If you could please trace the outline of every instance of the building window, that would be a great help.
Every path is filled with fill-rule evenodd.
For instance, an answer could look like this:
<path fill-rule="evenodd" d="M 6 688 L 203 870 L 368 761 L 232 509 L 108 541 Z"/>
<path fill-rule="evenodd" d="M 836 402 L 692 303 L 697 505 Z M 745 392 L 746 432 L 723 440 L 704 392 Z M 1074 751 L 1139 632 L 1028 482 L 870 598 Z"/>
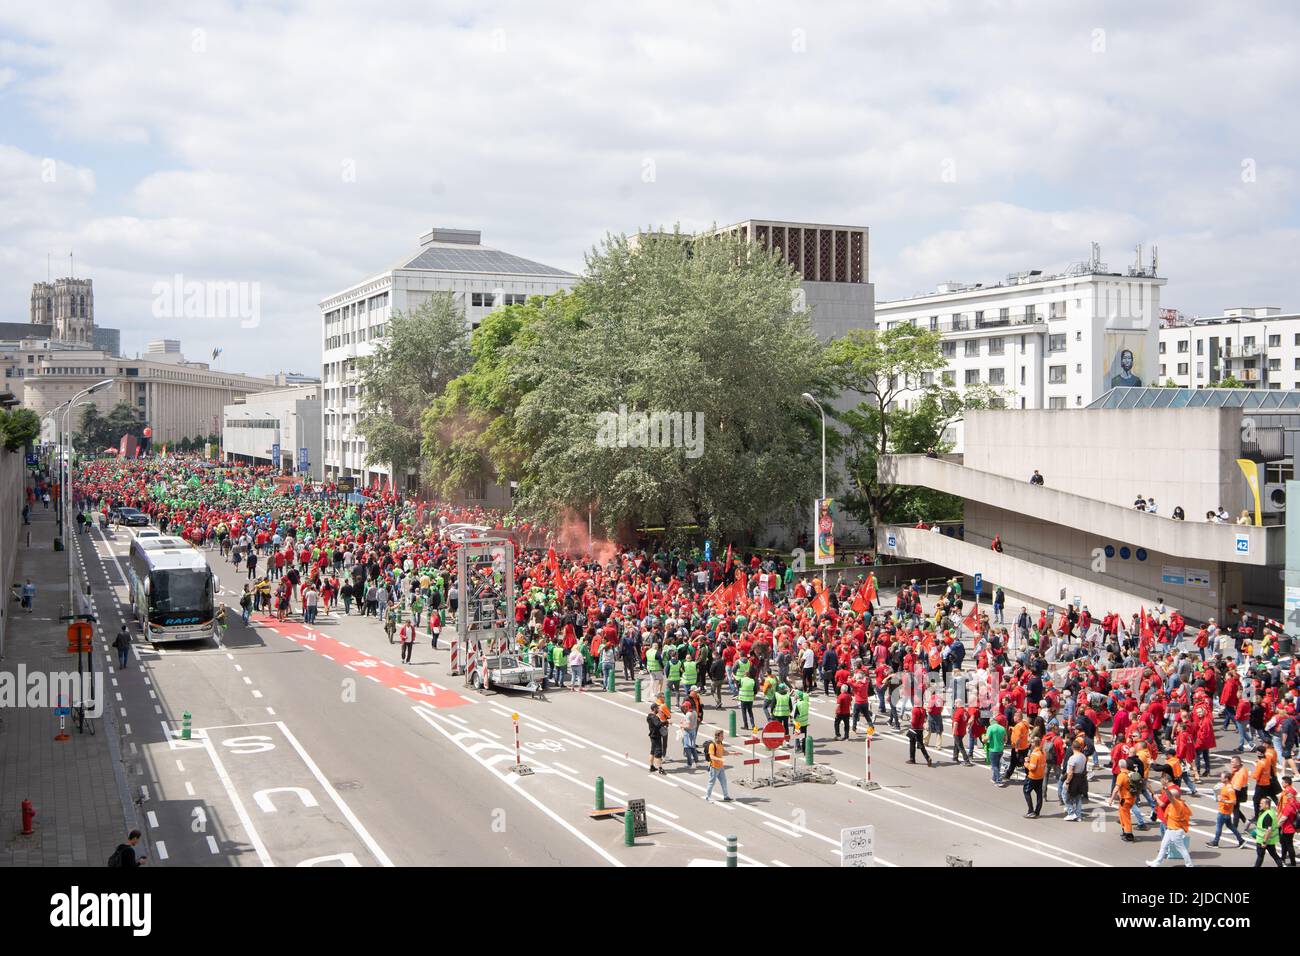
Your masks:
<path fill-rule="evenodd" d="M 471 304 L 473 307 L 490 308 L 495 306 L 495 293 L 471 293 Z"/>
<path fill-rule="evenodd" d="M 1294 462 L 1276 462 L 1266 464 L 1266 482 L 1270 484 L 1280 484 L 1290 480 L 1294 480 Z"/>
<path fill-rule="evenodd" d="M 1280 383 L 1276 382 L 1271 382 L 1267 384 L 1269 389 L 1280 389 Z"/>
<path fill-rule="evenodd" d="M 1159 354 L 1162 355 L 1166 354 L 1166 342 L 1163 340 L 1159 342 L 1158 351 Z"/>
<path fill-rule="evenodd" d="M 980 371 L 977 369 L 967 369 L 965 372 L 965 385 L 977 385 L 980 381 Z"/>
<path fill-rule="evenodd" d="M 1196 345 L 1196 356 L 1203 356 L 1204 352 L 1204 340 L 1197 340 Z"/>
<path fill-rule="evenodd" d="M 933 372 L 923 372 L 921 375 L 921 383 L 923 387 L 928 387 L 932 385 L 934 380 Z"/>
<path fill-rule="evenodd" d="M 1023 386 L 1026 384 L 1026 368 L 1022 365 L 1019 370 L 1019 384 Z"/>
<path fill-rule="evenodd" d="M 980 354 L 980 343 L 978 339 L 969 339 L 964 341 L 964 353 L 966 357 L 978 357 Z"/>
<path fill-rule="evenodd" d="M 999 308 L 999 319 L 1002 324 L 1009 322 L 1010 318 L 1010 311 L 1009 307 Z"/>
<path fill-rule="evenodd" d="M 1027 324 L 1036 321 L 1036 306 L 1031 304 L 1024 307 L 1024 319 Z"/>
<path fill-rule="evenodd" d="M 1204 363 L 1199 361 L 1196 365 L 1196 376 L 1198 379 L 1204 377 Z M 1300 361 L 1298 361 L 1297 367 L 1300 368 Z"/>
<path fill-rule="evenodd" d="M 1243 340 L 1243 349 L 1250 348 L 1254 346 L 1256 341 L 1254 336 L 1246 336 Z"/>
<path fill-rule="evenodd" d="M 1166 365 L 1162 363 L 1159 367 L 1160 371 L 1159 373 L 1162 380 L 1167 375 L 1166 369 Z"/>
<path fill-rule="evenodd" d="M 1064 397 L 1061 396 L 1049 397 L 1048 404 L 1049 409 L 1064 409 L 1066 406 L 1066 401 Z"/>
<path fill-rule="evenodd" d="M 1271 334 L 1268 338 L 1268 345 L 1270 348 L 1275 347 L 1280 347 L 1280 342 L 1281 338 L 1280 334 Z"/>
<path fill-rule="evenodd" d="M 955 357 L 956 351 L 956 342 L 951 340 L 941 341 L 941 355 L 946 358 L 951 358 Z"/>
<path fill-rule="evenodd" d="M 1051 334 L 1049 337 L 1048 352 L 1058 352 L 1065 351 L 1067 346 L 1065 334 Z"/>
<path fill-rule="evenodd" d="M 1270 358 L 1268 361 L 1268 369 L 1271 371 L 1280 371 L 1281 367 L 1281 362 L 1280 358 Z"/>
<path fill-rule="evenodd" d="M 1005 350 L 1005 340 L 1001 337 L 992 337 L 988 339 L 988 352 L 990 356 L 1003 355 Z"/>
<path fill-rule="evenodd" d="M 933 331 L 937 331 L 939 326 L 939 318 L 936 314 L 929 317 L 929 328 Z"/>
<path fill-rule="evenodd" d="M 1060 384 L 1066 382 L 1066 366 L 1063 365 L 1049 366 L 1049 383 L 1054 384 Z"/>
<path fill-rule="evenodd" d="M 1177 367 L 1177 374 L 1181 376 L 1187 376 L 1189 369 L 1188 363 L 1179 363 Z M 1278 366 L 1280 370 L 1280 360 L 1274 360 L 1278 362 Z"/>
<path fill-rule="evenodd" d="M 989 370 L 989 385 L 1000 386 L 1005 384 L 1005 370 L 1002 368 L 993 368 Z"/>

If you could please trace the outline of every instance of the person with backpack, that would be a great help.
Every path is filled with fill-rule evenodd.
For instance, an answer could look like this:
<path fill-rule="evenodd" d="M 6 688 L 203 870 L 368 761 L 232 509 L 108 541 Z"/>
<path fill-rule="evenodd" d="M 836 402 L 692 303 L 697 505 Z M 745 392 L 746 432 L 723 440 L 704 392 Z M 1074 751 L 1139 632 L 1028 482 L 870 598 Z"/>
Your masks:
<path fill-rule="evenodd" d="M 136 847 L 142 835 L 138 829 L 132 829 L 128 835 L 126 842 L 118 845 L 108 860 L 107 866 L 111 868 L 126 868 L 144 866 L 148 854 L 137 852 Z"/>
<path fill-rule="evenodd" d="M 669 722 L 662 716 L 660 701 L 652 701 L 647 718 L 648 733 L 650 740 L 650 757 L 649 772 L 666 775 L 663 765 L 669 729 Z"/>
<path fill-rule="evenodd" d="M 117 652 L 118 666 L 121 669 L 125 669 L 128 665 L 128 654 L 131 644 L 131 639 L 125 623 L 123 623 L 114 641 L 113 646 Z"/>
<path fill-rule="evenodd" d="M 709 782 L 703 799 L 707 802 L 711 802 L 714 785 L 720 782 L 723 795 L 723 802 L 729 802 L 733 799 L 729 795 L 725 770 L 725 758 L 727 752 L 723 739 L 723 731 L 719 729 L 714 732 L 713 740 L 707 745 L 707 756 L 709 763 Z"/>
<path fill-rule="evenodd" d="M 1133 813 L 1136 803 L 1135 786 L 1140 789 L 1141 785 L 1141 772 L 1130 770 L 1128 761 L 1121 759 L 1116 765 L 1115 784 L 1108 805 L 1114 807 L 1118 801 L 1118 813 L 1122 832 L 1121 840 L 1125 842 L 1136 842 L 1133 832 Z"/>

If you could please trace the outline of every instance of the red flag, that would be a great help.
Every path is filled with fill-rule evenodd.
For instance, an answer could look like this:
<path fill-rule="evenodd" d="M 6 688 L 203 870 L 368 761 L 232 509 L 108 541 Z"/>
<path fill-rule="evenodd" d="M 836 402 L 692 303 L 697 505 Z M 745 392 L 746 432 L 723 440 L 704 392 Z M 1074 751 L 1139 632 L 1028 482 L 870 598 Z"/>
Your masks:
<path fill-rule="evenodd" d="M 851 604 L 852 610 L 858 614 L 864 614 L 869 606 L 868 601 L 864 599 L 861 593 L 855 595 Z"/>
<path fill-rule="evenodd" d="M 977 635 L 979 626 L 978 609 L 978 605 L 973 604 L 969 613 L 962 621 L 964 627 L 972 633 Z"/>
<path fill-rule="evenodd" d="M 677 577 L 673 577 L 668 584 L 666 591 L 666 596 L 670 598 L 681 587 L 681 581 Z"/>
<path fill-rule="evenodd" d="M 863 599 L 870 603 L 876 602 L 878 598 L 875 575 L 871 572 L 861 592 Z"/>
<path fill-rule="evenodd" d="M 814 587 L 816 591 L 816 595 L 811 603 L 811 605 L 816 614 L 820 616 L 828 612 L 829 608 L 829 599 L 825 588 L 820 581 L 815 581 Z"/>
<path fill-rule="evenodd" d="M 547 553 L 546 564 L 551 573 L 554 574 L 558 571 L 558 561 L 556 553 L 553 547 L 549 547 Z"/>
<path fill-rule="evenodd" d="M 732 565 L 733 555 L 732 545 L 729 542 L 728 546 L 726 559 L 724 569 L 724 574 L 729 572 Z"/>

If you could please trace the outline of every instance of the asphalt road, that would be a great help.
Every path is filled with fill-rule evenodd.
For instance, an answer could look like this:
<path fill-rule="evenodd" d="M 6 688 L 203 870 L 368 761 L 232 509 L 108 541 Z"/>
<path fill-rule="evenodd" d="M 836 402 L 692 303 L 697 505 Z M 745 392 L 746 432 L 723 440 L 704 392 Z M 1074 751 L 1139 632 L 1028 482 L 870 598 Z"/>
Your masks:
<path fill-rule="evenodd" d="M 937 767 L 906 765 L 906 740 L 883 727 L 872 743 L 873 778 L 882 788 L 869 792 L 855 785 L 864 773 L 865 736 L 844 743 L 831 740 L 833 702 L 813 697 L 815 763 L 830 770 L 829 782 L 751 789 L 740 786 L 751 749 L 729 738 L 732 803 L 705 803 L 706 770 L 686 771 L 679 742 L 670 740 L 667 777 L 647 773 L 646 709 L 621 679 L 617 692 L 552 690 L 545 699 L 473 692 L 449 674 L 449 652 L 420 641 L 407 667 L 375 619 L 323 615 L 315 627 L 261 617 L 243 626 L 236 606 L 245 575 L 209 551 L 232 621 L 222 644 L 152 646 L 137 638 L 128 667 L 118 671 L 110 653 L 105 684 L 117 717 L 132 792 L 141 803 L 152 865 L 473 865 L 478 866 L 723 865 L 726 836 L 738 836 L 742 866 L 839 865 L 841 828 L 872 824 L 879 866 L 945 866 L 952 857 L 980 866 L 1135 866 L 1154 855 L 1159 836 L 1155 826 L 1134 845 L 1121 843 L 1115 813 L 1099 805 L 1109 793 L 1109 775 L 1104 769 L 1092 789 L 1093 822 L 1066 823 L 1052 784 L 1040 819 L 1026 820 L 1020 786 L 993 787 L 986 766 L 956 766 L 933 751 Z M 131 539 L 124 529 L 108 540 L 97 531 L 76 536 L 108 645 L 129 611 L 122 563 Z M 1215 814 L 1211 799 L 1193 797 L 1193 858 L 1198 865 L 1250 865 L 1254 851 L 1209 848 Z M 590 819 L 596 777 L 604 777 L 608 804 L 645 799 L 649 833 L 626 848 L 619 819 Z M 700 746 L 727 718 L 707 703 Z M 516 712 L 523 760 L 534 773 L 513 774 Z M 192 714 L 192 740 L 180 739 L 183 713 Z M 770 765 L 760 744 L 758 773 Z"/>

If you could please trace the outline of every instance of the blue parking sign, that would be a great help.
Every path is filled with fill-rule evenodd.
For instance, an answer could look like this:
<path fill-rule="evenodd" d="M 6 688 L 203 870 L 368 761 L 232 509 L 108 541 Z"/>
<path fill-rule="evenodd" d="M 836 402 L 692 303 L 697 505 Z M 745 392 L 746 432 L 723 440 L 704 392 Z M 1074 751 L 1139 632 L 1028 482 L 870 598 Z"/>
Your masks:
<path fill-rule="evenodd" d="M 981 594 L 982 590 L 982 573 L 974 573 L 973 580 L 974 592 L 977 596 Z"/>

